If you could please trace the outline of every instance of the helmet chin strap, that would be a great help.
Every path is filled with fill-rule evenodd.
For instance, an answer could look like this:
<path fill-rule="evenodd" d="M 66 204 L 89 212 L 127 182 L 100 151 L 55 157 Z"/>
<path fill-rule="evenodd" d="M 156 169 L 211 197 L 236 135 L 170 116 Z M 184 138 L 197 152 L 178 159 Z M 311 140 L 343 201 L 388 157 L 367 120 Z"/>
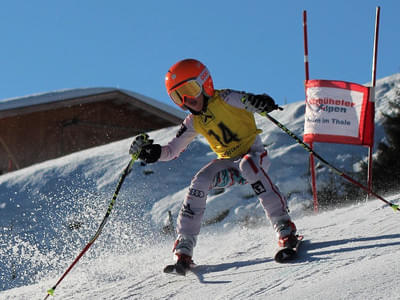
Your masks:
<path fill-rule="evenodd" d="M 195 115 L 199 115 L 203 112 L 200 111 L 200 112 L 195 111 L 188 107 L 186 107 L 190 112 L 191 114 Z"/>
<path fill-rule="evenodd" d="M 204 99 L 203 104 L 203 106 L 201 110 L 199 111 L 195 111 L 192 109 L 186 106 L 184 107 L 187 108 L 192 114 L 196 115 L 200 115 L 206 112 L 207 111 L 208 103 L 209 100 L 211 98 L 208 96 L 203 92 Z"/>

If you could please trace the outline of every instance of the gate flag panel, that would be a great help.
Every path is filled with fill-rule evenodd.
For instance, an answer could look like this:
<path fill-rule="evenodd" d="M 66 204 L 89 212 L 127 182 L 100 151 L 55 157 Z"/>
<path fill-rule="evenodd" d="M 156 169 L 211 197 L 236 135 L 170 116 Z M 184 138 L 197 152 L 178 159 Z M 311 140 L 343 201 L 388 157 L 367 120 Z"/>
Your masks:
<path fill-rule="evenodd" d="M 374 133 L 374 103 L 370 96 L 374 94 L 369 87 L 349 82 L 328 80 L 308 80 L 306 83 L 306 103 L 304 133 L 304 141 L 308 143 L 319 142 L 350 144 L 372 146 Z"/>

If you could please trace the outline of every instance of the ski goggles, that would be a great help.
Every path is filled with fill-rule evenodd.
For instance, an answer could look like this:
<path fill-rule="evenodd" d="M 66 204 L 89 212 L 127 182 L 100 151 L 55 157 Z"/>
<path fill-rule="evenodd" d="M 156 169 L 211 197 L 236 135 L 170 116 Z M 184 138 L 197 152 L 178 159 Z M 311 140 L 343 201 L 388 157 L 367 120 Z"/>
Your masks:
<path fill-rule="evenodd" d="M 203 90 L 202 86 L 209 76 L 209 71 L 205 68 L 197 78 L 187 80 L 172 89 L 169 93 L 170 98 L 172 99 L 175 104 L 182 108 L 185 103 L 185 98 L 195 98 L 199 97 Z"/>

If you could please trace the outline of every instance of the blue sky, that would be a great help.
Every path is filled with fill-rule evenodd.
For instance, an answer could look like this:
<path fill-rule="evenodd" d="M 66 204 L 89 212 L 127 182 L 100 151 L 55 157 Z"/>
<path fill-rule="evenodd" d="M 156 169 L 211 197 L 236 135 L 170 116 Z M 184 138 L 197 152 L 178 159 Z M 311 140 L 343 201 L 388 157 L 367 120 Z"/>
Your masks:
<path fill-rule="evenodd" d="M 180 59 L 191 57 L 203 61 L 211 71 L 216 88 L 229 88 L 257 93 L 267 92 L 280 104 L 304 100 L 304 78 L 302 12 L 307 9 L 310 70 L 310 79 L 330 79 L 350 81 L 363 84 L 371 80 L 372 50 L 376 6 L 381 6 L 381 16 L 377 74 L 377 79 L 400 72 L 400 0 L 376 1 L 372 0 L 302 1 L 243 1 L 237 0 L 171 1 L 131 1 L 75 0 L 61 1 L 49 0 L 23 1 L 0 1 L 0 66 L 0 99 L 10 98 L 63 89 L 86 87 L 116 87 L 131 90 L 172 105 L 165 91 L 164 76 L 169 67 Z"/>

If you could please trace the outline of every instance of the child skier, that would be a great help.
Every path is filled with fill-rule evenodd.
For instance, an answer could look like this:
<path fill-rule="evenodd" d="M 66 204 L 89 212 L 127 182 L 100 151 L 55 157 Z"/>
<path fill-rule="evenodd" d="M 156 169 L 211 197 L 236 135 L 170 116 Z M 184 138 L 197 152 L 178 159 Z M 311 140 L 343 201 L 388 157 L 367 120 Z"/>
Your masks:
<path fill-rule="evenodd" d="M 240 174 L 251 185 L 276 232 L 279 246 L 294 248 L 297 242 L 296 228 L 289 215 L 286 200 L 277 187 L 272 182 L 267 172 L 270 164 L 267 153 L 258 134 L 262 131 L 257 129 L 253 113 L 268 113 L 279 108 L 271 97 L 265 94 L 258 95 L 230 90 L 214 90 L 212 78 L 206 66 L 194 59 L 185 59 L 174 64 L 166 74 L 165 81 L 167 92 L 174 103 L 184 110 L 189 110 L 190 114 L 185 119 L 175 137 L 166 145 L 153 144 L 146 134 L 138 135 L 131 145 L 130 154 L 140 153 L 138 158 L 148 163 L 153 163 L 157 161 L 167 161 L 177 158 L 180 154 L 198 134 L 203 135 L 207 140 L 212 150 L 217 154 L 218 158 L 213 160 L 203 167 L 193 178 L 188 192 L 185 198 L 177 220 L 177 230 L 178 236 L 174 245 L 174 250 L 177 260 L 177 264 L 185 269 L 189 268 L 192 262 L 193 250 L 196 244 L 206 204 L 207 193 L 215 184 L 215 179 L 220 177 L 223 173 L 229 172 L 234 175 Z"/>

